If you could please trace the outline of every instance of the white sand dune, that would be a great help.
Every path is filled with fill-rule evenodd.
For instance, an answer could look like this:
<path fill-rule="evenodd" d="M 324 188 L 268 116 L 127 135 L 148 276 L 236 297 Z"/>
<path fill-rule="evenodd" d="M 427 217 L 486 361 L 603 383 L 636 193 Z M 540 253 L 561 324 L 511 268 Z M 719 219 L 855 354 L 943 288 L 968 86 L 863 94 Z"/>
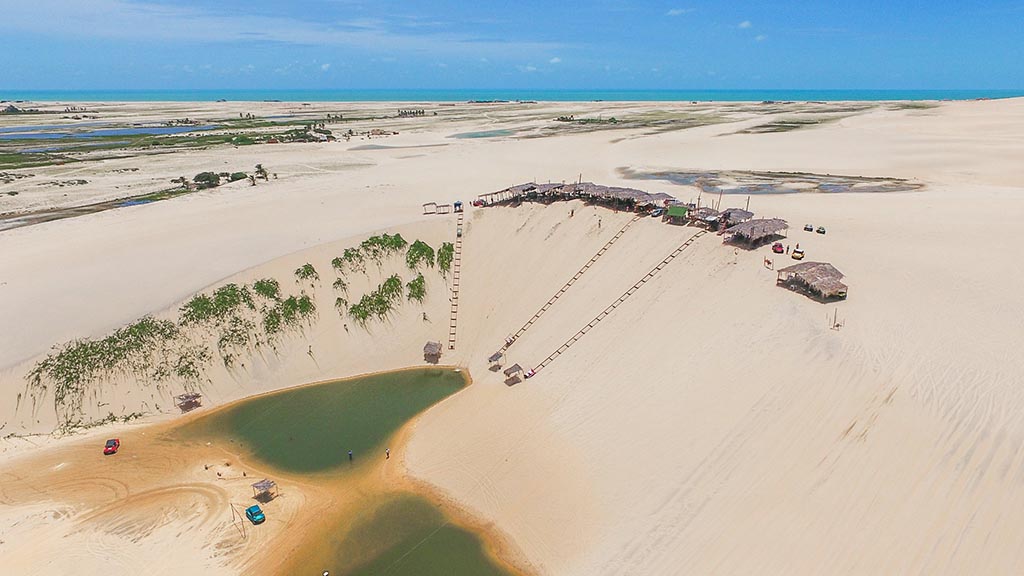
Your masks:
<path fill-rule="evenodd" d="M 40 429 L 12 406 L 28 365 L 54 343 L 106 332 L 145 313 L 171 310 L 193 292 L 220 281 L 286 275 L 304 261 L 323 267 L 338 250 L 377 229 L 438 243 L 455 235 L 452 217 L 423 217 L 420 202 L 470 197 L 525 180 L 587 179 L 691 197 L 696 191 L 662 182 L 623 180 L 618 168 L 772 170 L 909 178 L 927 185 L 918 192 L 883 194 L 800 194 L 752 197 L 751 211 L 790 220 L 789 244 L 800 242 L 811 260 L 830 261 L 848 276 L 850 298 L 827 306 L 774 286 L 776 274 L 762 265 L 768 248 L 749 251 L 726 246 L 712 233 L 701 238 L 537 376 L 508 387 L 485 361 L 632 217 L 576 203 L 471 210 L 466 223 L 458 344 L 443 360 L 469 367 L 476 384 L 423 415 L 411 436 L 407 462 L 411 474 L 436 486 L 496 529 L 542 574 L 1011 574 L 1024 562 L 1018 509 L 1024 502 L 1024 363 L 1018 351 L 1024 335 L 1024 269 L 1015 263 L 1017 230 L 1024 217 L 1024 173 L 1016 161 L 1024 152 L 1024 100 L 948 103 L 926 110 L 874 110 L 819 127 L 780 133 L 734 135 L 743 122 L 673 132 L 613 131 L 531 140 L 451 140 L 445 127 L 429 124 L 387 140 L 389 146 L 447 143 L 444 147 L 347 151 L 345 145 L 304 145 L 177 154 L 161 159 L 165 173 L 194 172 L 203 157 L 242 166 L 262 162 L 281 173 L 280 180 L 0 233 L 0 367 L 0 411 L 5 433 Z M 424 340 L 446 335 L 448 302 L 437 277 L 428 300 L 369 332 L 352 329 L 330 309 L 330 287 L 317 288 L 322 317 L 314 329 L 289 341 L 280 356 L 241 373 L 215 372 L 208 393 L 214 403 L 308 381 L 417 364 Z M 647 219 L 636 222 L 508 351 L 507 361 L 534 367 L 696 231 Z M 58 546 L 73 516 L 33 525 L 34 555 Z M 8 498 L 5 514 L 32 515 L 42 510 Z M 168 532 L 145 546 L 154 554 L 176 538 Z M 34 560 L 0 543 L 0 559 Z M 804 222 L 828 227 L 824 236 L 802 232 Z M 6 458 L 19 458 L 21 440 L 10 439 Z M 365 167 L 332 171 L 328 166 L 359 161 Z M 726 197 L 722 205 L 744 205 L 746 197 Z M 131 386 L 106 392 L 123 400 Z M 844 327 L 830 330 L 834 313 Z"/>

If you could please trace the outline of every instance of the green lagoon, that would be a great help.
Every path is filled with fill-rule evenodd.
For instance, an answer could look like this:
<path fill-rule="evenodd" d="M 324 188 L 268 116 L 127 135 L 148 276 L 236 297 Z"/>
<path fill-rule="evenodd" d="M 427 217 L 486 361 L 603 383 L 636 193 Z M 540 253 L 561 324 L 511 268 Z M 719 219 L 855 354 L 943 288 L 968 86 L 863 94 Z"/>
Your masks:
<path fill-rule="evenodd" d="M 303 474 L 339 471 L 368 460 L 382 458 L 386 439 L 412 418 L 436 403 L 465 387 L 468 383 L 463 373 L 447 369 L 430 368 L 399 371 L 301 387 L 256 397 L 210 415 L 189 426 L 187 435 L 194 438 L 211 436 L 229 439 L 267 464 L 283 471 Z M 350 449 L 355 457 L 351 465 L 348 459 Z"/>
<path fill-rule="evenodd" d="M 190 423 L 176 433 L 188 441 L 229 442 L 277 470 L 343 482 L 338 489 L 344 489 L 345 472 L 369 465 L 382 465 L 387 440 L 409 420 L 470 383 L 465 374 L 451 369 L 425 368 L 386 373 L 294 388 L 245 400 Z M 332 529 L 318 537 L 318 542 L 308 542 L 287 563 L 294 568 L 317 575 L 328 569 L 332 575 L 393 575 L 508 576 L 512 575 L 489 557 L 480 536 L 451 523 L 444 513 L 425 497 L 410 492 L 383 491 L 365 496 L 353 513 L 339 516 Z M 270 517 L 274 512 L 273 501 L 264 507 Z M 348 459 L 348 451 L 353 450 L 353 462 Z"/>
<path fill-rule="evenodd" d="M 386 574 L 390 576 L 511 576 L 512 574 L 494 563 L 484 551 L 481 540 L 473 533 L 451 524 L 443 514 L 427 500 L 414 494 L 400 493 L 390 495 L 376 503 L 376 507 L 364 517 L 355 519 L 345 539 L 329 543 L 330 553 L 324 564 L 331 574 L 342 574 L 348 576 L 369 576 Z M 311 570 L 320 566 L 309 566 Z"/>

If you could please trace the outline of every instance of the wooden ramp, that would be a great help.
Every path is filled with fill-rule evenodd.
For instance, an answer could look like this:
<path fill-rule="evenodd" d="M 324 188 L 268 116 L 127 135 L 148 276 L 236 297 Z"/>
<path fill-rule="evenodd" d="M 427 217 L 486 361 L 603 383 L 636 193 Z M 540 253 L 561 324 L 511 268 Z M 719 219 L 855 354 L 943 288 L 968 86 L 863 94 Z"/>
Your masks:
<path fill-rule="evenodd" d="M 532 370 L 527 375 L 532 376 L 544 368 L 578 341 L 587 333 L 636 292 L 645 284 L 652 279 L 673 260 L 690 246 L 697 239 L 708 232 L 702 229 L 696 233 L 678 247 L 655 267 L 611 304 Z"/>
<path fill-rule="evenodd" d="M 604 245 L 594 255 L 583 267 L 579 270 L 518 330 L 507 339 L 499 351 L 504 352 L 519 338 L 543 316 L 560 297 L 596 263 L 613 244 L 620 239 L 631 225 L 643 216 L 638 214 L 630 220 Z"/>
<path fill-rule="evenodd" d="M 450 350 L 454 350 L 456 341 L 457 329 L 457 321 L 459 297 L 461 272 L 461 259 L 464 213 L 459 211 L 457 218 L 457 230 L 452 267 L 453 280 L 451 290 L 451 296 L 450 327 L 448 345 Z"/>

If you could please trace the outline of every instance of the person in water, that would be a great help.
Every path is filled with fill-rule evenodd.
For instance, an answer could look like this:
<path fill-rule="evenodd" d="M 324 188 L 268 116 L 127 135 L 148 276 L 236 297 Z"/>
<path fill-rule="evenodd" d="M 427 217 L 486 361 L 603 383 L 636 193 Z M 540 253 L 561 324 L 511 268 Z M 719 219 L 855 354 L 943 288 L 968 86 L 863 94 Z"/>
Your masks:
<path fill-rule="evenodd" d="M 351 462 L 353 459 L 353 452 L 354 451 L 350 450 L 348 452 L 348 458 Z"/>

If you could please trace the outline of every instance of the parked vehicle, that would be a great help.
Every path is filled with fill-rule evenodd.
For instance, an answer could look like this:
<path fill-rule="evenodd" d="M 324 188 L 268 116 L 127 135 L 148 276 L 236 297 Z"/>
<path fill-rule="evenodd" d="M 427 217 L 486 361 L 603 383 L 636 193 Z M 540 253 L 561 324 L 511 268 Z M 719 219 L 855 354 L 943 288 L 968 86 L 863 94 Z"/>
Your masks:
<path fill-rule="evenodd" d="M 120 444 L 119 439 L 110 439 L 106 441 L 103 451 L 104 455 L 110 455 L 114 454 L 118 451 Z"/>
<path fill-rule="evenodd" d="M 824 226 L 819 226 L 816 231 L 819 235 L 820 234 L 824 235 L 826 232 L 826 230 Z"/>
<path fill-rule="evenodd" d="M 651 212 L 651 217 L 660 217 L 664 214 L 664 210 L 660 208 L 657 208 Z"/>
<path fill-rule="evenodd" d="M 803 259 L 805 255 L 803 250 L 798 248 L 792 251 L 791 255 L 792 259 L 798 260 L 802 260 Z"/>
<path fill-rule="evenodd" d="M 773 253 L 780 254 L 781 254 L 786 250 L 781 242 L 775 242 L 772 246 L 771 248 Z"/>
<path fill-rule="evenodd" d="M 803 229 L 805 231 L 811 232 L 814 231 L 814 228 L 812 224 L 806 224 Z"/>
<path fill-rule="evenodd" d="M 253 505 L 245 510 L 245 514 L 248 519 L 255 525 L 260 524 L 264 522 L 266 518 L 264 513 L 258 505 Z"/>

